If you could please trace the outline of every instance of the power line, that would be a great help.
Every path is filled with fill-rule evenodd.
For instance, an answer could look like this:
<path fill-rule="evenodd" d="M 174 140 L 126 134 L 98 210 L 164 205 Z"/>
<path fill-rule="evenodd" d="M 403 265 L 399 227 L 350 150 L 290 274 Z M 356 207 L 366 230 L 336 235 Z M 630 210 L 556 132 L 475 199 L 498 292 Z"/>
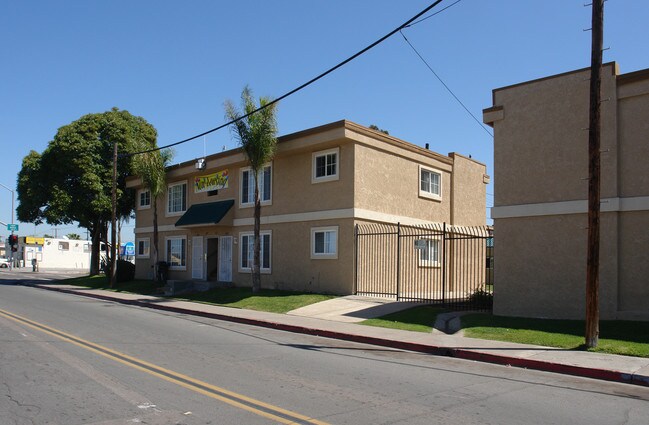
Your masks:
<path fill-rule="evenodd" d="M 439 81 L 446 89 L 464 109 L 483 130 L 493 138 L 493 134 L 486 129 L 486 128 L 475 116 L 464 104 L 441 78 L 432 68 L 428 63 L 417 50 L 413 45 L 406 37 L 400 29 L 399 31 L 406 42 L 412 49 L 421 60 L 428 68 Z"/>
<path fill-rule="evenodd" d="M 142 151 L 119 155 L 123 157 L 136 155 L 156 151 L 173 147 L 204 136 L 229 126 L 254 114 L 282 100 L 303 89 L 350 62 L 408 26 L 416 20 L 442 2 L 442 0 L 436 0 L 436 1 L 395 29 L 368 46 L 341 62 L 303 84 L 279 97 L 260 107 L 249 113 L 211 129 L 191 137 L 164 146 Z"/>
<path fill-rule="evenodd" d="M 404 28 L 411 27 L 415 25 L 441 13 L 455 5 L 461 1 L 462 0 L 456 0 L 455 2 L 430 15 L 416 21 L 404 27 Z"/>

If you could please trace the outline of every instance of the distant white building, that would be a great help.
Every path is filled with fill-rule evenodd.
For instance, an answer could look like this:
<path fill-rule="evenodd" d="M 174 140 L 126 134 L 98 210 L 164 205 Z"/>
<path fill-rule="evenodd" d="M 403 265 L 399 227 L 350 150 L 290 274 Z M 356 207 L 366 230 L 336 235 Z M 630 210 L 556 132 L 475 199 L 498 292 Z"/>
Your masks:
<path fill-rule="evenodd" d="M 21 237 L 19 240 L 18 250 L 14 255 L 21 263 L 20 265 L 24 267 L 31 267 L 33 259 L 36 259 L 40 268 L 77 269 L 90 269 L 90 264 L 91 250 L 92 245 L 90 241 L 80 240 L 28 237 Z"/>

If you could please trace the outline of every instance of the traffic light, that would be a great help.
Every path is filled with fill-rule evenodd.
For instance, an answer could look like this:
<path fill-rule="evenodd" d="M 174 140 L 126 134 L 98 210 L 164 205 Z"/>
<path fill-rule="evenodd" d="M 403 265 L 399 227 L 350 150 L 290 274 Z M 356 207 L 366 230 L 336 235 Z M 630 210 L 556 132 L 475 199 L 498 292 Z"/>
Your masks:
<path fill-rule="evenodd" d="M 17 252 L 18 248 L 17 246 L 18 244 L 18 236 L 14 234 L 10 234 L 8 239 L 9 243 L 12 252 Z"/>

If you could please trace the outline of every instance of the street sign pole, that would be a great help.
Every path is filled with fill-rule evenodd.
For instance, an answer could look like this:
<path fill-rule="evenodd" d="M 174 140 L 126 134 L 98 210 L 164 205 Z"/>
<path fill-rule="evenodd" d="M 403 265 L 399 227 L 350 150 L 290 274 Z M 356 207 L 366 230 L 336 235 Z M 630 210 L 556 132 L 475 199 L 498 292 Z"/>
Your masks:
<path fill-rule="evenodd" d="M 11 230 L 11 235 L 15 234 L 14 233 L 13 226 L 15 226 L 14 221 L 14 190 L 13 190 L 1 183 L 0 182 L 0 186 L 1 186 L 10 191 L 12 196 L 11 211 L 11 222 L 12 228 L 7 230 Z M 13 248 L 11 251 L 10 258 L 10 262 L 9 266 L 11 271 L 13 268 Z"/>

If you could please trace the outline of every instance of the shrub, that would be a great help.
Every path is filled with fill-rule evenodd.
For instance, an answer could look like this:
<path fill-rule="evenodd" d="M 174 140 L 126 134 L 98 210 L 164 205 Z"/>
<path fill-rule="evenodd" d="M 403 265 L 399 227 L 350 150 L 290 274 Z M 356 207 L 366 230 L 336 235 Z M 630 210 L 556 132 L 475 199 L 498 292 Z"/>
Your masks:
<path fill-rule="evenodd" d="M 478 308 L 490 308 L 493 304 L 493 293 L 488 291 L 483 287 L 481 286 L 474 291 L 470 296 L 469 294 L 468 300 L 472 305 Z"/>
<path fill-rule="evenodd" d="M 117 263 L 116 282 L 128 282 L 134 280 L 135 274 L 135 265 L 128 261 L 122 260 L 118 260 Z M 107 267 L 106 272 L 108 277 L 110 275 L 110 267 Z"/>
<path fill-rule="evenodd" d="M 118 260 L 117 265 L 117 271 L 116 278 L 117 282 L 126 282 L 134 280 L 135 274 L 135 265 L 128 261 L 122 260 Z"/>

